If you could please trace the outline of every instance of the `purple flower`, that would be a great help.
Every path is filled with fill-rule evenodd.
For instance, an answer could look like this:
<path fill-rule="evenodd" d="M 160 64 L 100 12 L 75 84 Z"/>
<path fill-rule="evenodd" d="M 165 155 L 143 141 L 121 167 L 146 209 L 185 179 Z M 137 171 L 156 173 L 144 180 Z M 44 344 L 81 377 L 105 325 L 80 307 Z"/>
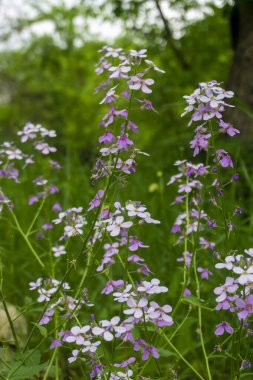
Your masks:
<path fill-rule="evenodd" d="M 93 209 L 94 208 L 95 208 L 99 207 L 101 202 L 100 202 L 104 195 L 104 191 L 102 190 L 98 190 L 98 191 L 95 196 L 89 204 L 90 206 L 88 210 L 89 211 Z"/>
<path fill-rule="evenodd" d="M 148 246 L 143 244 L 142 242 L 138 240 L 136 236 L 132 236 L 130 240 L 129 247 L 127 248 L 131 251 L 134 251 L 138 250 L 139 247 L 144 248 L 148 248 Z"/>
<path fill-rule="evenodd" d="M 215 335 L 219 336 L 224 334 L 225 330 L 228 334 L 232 334 L 234 330 L 230 325 L 230 324 L 226 322 L 223 322 L 221 323 L 216 326 Z"/>
<path fill-rule="evenodd" d="M 235 293 L 238 288 L 238 286 L 235 282 L 234 278 L 230 277 L 227 277 L 226 280 L 225 284 L 215 288 L 214 291 L 215 294 L 219 296 L 216 299 L 217 302 L 222 302 L 226 299 L 227 295 L 227 293 Z"/>
<path fill-rule="evenodd" d="M 42 229 L 46 231 L 52 229 L 53 227 L 52 223 L 46 223 L 44 224 L 43 224 L 42 228 L 44 228 Z"/>
<path fill-rule="evenodd" d="M 221 166 L 225 168 L 231 166 L 229 167 L 233 168 L 233 162 L 230 156 L 225 150 L 221 149 L 220 149 L 216 151 L 216 155 L 219 162 Z"/>
<path fill-rule="evenodd" d="M 206 268 L 204 268 L 198 267 L 197 270 L 200 274 L 201 272 L 201 278 L 208 280 L 209 276 L 213 274 L 211 271 Z"/>
<path fill-rule="evenodd" d="M 108 90 L 108 93 L 107 91 L 105 98 L 99 103 L 101 104 L 114 102 L 113 101 L 118 98 L 118 95 L 115 94 L 115 90 L 117 86 L 114 87 Z"/>
<path fill-rule="evenodd" d="M 109 131 L 105 131 L 105 133 L 101 136 L 99 138 L 99 143 L 104 143 L 106 145 L 110 144 L 114 141 L 116 140 L 114 135 Z"/>
<path fill-rule="evenodd" d="M 118 143 L 118 148 L 122 150 L 128 150 L 128 148 L 129 146 L 134 144 L 133 141 L 128 138 L 128 134 L 124 134 L 122 135 L 118 138 L 117 145 Z"/>
<path fill-rule="evenodd" d="M 34 203 L 38 202 L 39 200 L 37 196 L 32 195 L 29 197 L 28 204 L 31 205 Z"/>
<path fill-rule="evenodd" d="M 94 378 L 102 374 L 103 366 L 102 364 L 95 364 L 92 368 L 91 372 L 90 373 L 90 377 L 93 378 Z"/>
<path fill-rule="evenodd" d="M 112 280 L 107 282 L 105 288 L 100 292 L 103 294 L 108 294 L 112 293 L 115 289 L 119 289 L 123 288 L 124 284 L 124 281 L 122 280 Z"/>
<path fill-rule="evenodd" d="M 156 111 L 152 104 L 152 102 L 146 99 L 140 100 L 142 99 L 136 99 L 140 102 L 143 103 L 141 107 L 139 108 L 144 109 L 146 109 L 151 110 L 155 112 L 157 112 L 157 109 Z"/>
<path fill-rule="evenodd" d="M 54 311 L 52 308 L 51 310 L 47 310 L 44 314 L 39 322 L 39 325 L 43 325 L 47 324 L 51 321 L 53 314 L 54 316 Z"/>
<path fill-rule="evenodd" d="M 253 313 L 253 295 L 248 295 L 245 300 L 239 299 L 236 300 L 236 305 L 238 309 L 241 309 L 237 315 L 240 320 L 242 319 L 245 320 L 248 316 L 248 315 Z"/>
<path fill-rule="evenodd" d="M 52 208 L 52 210 L 56 212 L 60 212 L 62 209 L 61 205 L 59 203 L 55 203 Z"/>
<path fill-rule="evenodd" d="M 220 120 L 219 124 L 221 129 L 221 132 L 226 133 L 230 136 L 235 136 L 235 135 L 240 133 L 240 131 L 239 130 L 234 128 L 232 125 L 232 124 L 224 122 L 223 120 Z"/>
<path fill-rule="evenodd" d="M 184 289 L 184 295 L 183 293 L 184 297 L 192 296 L 191 295 L 191 291 L 187 288 Z"/>
<path fill-rule="evenodd" d="M 64 343 L 62 341 L 58 339 L 54 339 L 51 344 L 50 347 L 50 349 L 53 349 L 62 345 Z"/>
<path fill-rule="evenodd" d="M 156 359 L 158 359 L 160 356 L 157 351 L 155 347 L 151 345 L 148 345 L 144 346 L 142 357 L 142 360 L 145 361 L 149 358 L 149 355 L 153 356 Z"/>
<path fill-rule="evenodd" d="M 121 363 L 119 364 L 115 363 L 114 366 L 117 367 L 125 368 L 130 364 L 134 363 L 136 360 L 137 359 L 133 357 L 129 357 L 131 358 L 125 360 Z"/>

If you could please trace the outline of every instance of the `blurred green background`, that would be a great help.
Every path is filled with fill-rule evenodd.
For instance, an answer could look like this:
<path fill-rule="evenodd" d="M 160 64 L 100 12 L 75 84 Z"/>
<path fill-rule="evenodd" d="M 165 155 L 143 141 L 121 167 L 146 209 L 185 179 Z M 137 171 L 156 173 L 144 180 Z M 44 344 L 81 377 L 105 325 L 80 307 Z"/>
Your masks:
<path fill-rule="evenodd" d="M 192 129 L 187 127 L 188 119 L 180 117 L 185 105 L 182 96 L 191 93 L 199 82 L 215 79 L 222 82 L 225 88 L 234 90 L 237 109 L 230 112 L 227 116 L 242 133 L 237 139 L 224 139 L 224 148 L 232 153 L 242 178 L 227 199 L 227 208 L 240 204 L 246 211 L 238 225 L 234 243 L 241 248 L 252 246 L 253 209 L 253 170 L 252 166 L 253 110 L 253 1 L 164 0 L 49 0 L 39 1 L 1 0 L 0 5 L 0 88 L 0 129 L 2 141 L 16 139 L 16 132 L 28 121 L 41 124 L 57 131 L 57 158 L 65 168 L 59 173 L 61 194 L 58 199 L 64 208 L 88 204 L 93 191 L 89 183 L 89 177 L 97 152 L 98 125 L 106 110 L 98 104 L 102 95 L 93 93 L 103 78 L 95 76 L 95 66 L 99 58 L 98 49 L 105 45 L 120 45 L 124 50 L 147 48 L 151 59 L 167 73 L 157 76 L 151 99 L 158 113 L 136 111 L 134 121 L 140 126 L 140 133 L 137 137 L 137 145 L 152 156 L 140 159 L 137 174 L 132 177 L 130 183 L 120 195 L 122 199 L 140 200 L 148 206 L 154 217 L 162 221 L 162 226 L 146 226 L 138 236 L 151 246 L 145 258 L 152 269 L 170 289 L 171 304 L 175 304 L 179 291 L 180 269 L 176 261 L 175 240 L 169 233 L 178 211 L 170 206 L 176 192 L 165 186 L 171 174 L 175 173 L 174 160 L 192 157 L 187 143 L 192 136 Z M 27 249 L 11 228 L 6 228 L 1 238 L 3 265 L 7 269 L 5 291 L 8 301 L 23 307 L 27 294 L 27 284 L 42 274 Z M 26 207 L 28 196 L 31 192 L 25 185 L 19 185 L 22 190 L 16 199 L 17 211 L 24 225 L 29 225 L 35 209 Z M 195 335 L 183 331 L 178 344 L 191 350 Z M 202 366 L 197 354 L 193 354 L 198 366 Z M 190 319 L 187 330 L 194 319 Z M 82 266 L 76 271 L 82 273 Z M 15 271 L 18 265 L 20 272 Z"/>

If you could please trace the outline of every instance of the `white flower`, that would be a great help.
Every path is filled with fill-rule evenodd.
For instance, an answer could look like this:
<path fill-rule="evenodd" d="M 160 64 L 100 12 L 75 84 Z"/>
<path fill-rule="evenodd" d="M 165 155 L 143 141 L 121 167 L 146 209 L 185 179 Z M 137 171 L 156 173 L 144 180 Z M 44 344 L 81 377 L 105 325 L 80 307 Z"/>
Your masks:
<path fill-rule="evenodd" d="M 109 71 L 112 71 L 112 74 L 108 77 L 111 78 L 127 78 L 127 75 L 126 75 L 131 69 L 131 67 L 127 66 L 120 65 L 116 67 L 115 66 L 111 66 L 109 69 Z"/>
<path fill-rule="evenodd" d="M 146 207 L 141 205 L 142 206 L 134 206 L 134 204 L 129 204 L 126 207 L 127 212 L 128 210 L 128 216 L 137 216 L 141 218 L 146 218 L 147 214 L 145 211 L 146 211 Z"/>
<path fill-rule="evenodd" d="M 57 247 L 52 247 L 52 251 L 54 252 L 54 257 L 58 257 L 62 255 L 65 255 L 66 253 L 65 247 L 62 245 L 61 245 Z"/>
<path fill-rule="evenodd" d="M 35 149 L 41 151 L 42 154 L 47 155 L 52 152 L 56 152 L 57 149 L 55 147 L 49 146 L 46 142 L 42 141 L 35 144 Z"/>
<path fill-rule="evenodd" d="M 148 56 L 146 54 L 147 50 L 148 49 L 142 49 L 138 51 L 136 50 L 130 50 L 130 54 L 132 57 L 145 58 Z"/>
<path fill-rule="evenodd" d="M 134 224 L 130 221 L 126 222 L 124 222 L 124 217 L 122 216 L 117 216 L 115 220 L 110 225 L 106 227 L 107 231 L 109 232 L 111 236 L 117 236 L 120 234 L 120 230 L 124 228 L 129 228 Z"/>
<path fill-rule="evenodd" d="M 79 354 L 79 350 L 76 349 L 72 351 L 72 355 L 74 356 L 68 358 L 68 362 L 71 363 L 77 360 Z"/>
<path fill-rule="evenodd" d="M 21 160 L 23 157 L 22 151 L 19 149 L 8 149 L 4 152 L 7 154 L 9 160 L 18 159 L 16 160 Z"/>
<path fill-rule="evenodd" d="M 129 88 L 133 90 L 143 90 L 141 91 L 148 94 L 153 92 L 152 91 L 148 86 L 155 84 L 153 79 L 141 79 L 141 78 L 137 76 L 133 76 L 128 83 L 129 84 Z"/>
<path fill-rule="evenodd" d="M 121 326 L 116 326 L 118 325 L 120 321 L 120 317 L 116 316 L 109 321 L 107 320 L 102 320 L 101 322 L 101 326 L 106 329 L 112 331 L 113 329 L 116 333 L 121 335 L 122 334 L 125 332 L 126 332 L 126 328 Z"/>
<path fill-rule="evenodd" d="M 149 60 L 145 60 L 146 63 L 150 66 L 156 71 L 161 73 L 165 73 L 165 71 L 159 68 L 155 65 L 153 61 Z"/>
<path fill-rule="evenodd" d="M 143 308 L 147 306 L 148 302 L 146 298 L 141 298 L 141 299 L 137 301 L 132 298 L 131 298 L 127 301 L 127 305 L 131 308 L 129 309 L 124 310 L 124 314 L 131 315 L 133 314 L 135 318 L 141 318 L 143 315 Z"/>
<path fill-rule="evenodd" d="M 105 339 L 104 340 L 108 341 L 112 341 L 114 337 L 111 333 L 112 332 L 108 331 L 104 328 L 98 327 L 99 326 L 92 328 L 92 333 L 96 336 L 101 336 Z"/>
<path fill-rule="evenodd" d="M 87 325 L 80 328 L 79 326 L 75 326 L 71 328 L 71 335 L 66 338 L 66 341 L 70 343 L 74 342 L 78 345 L 82 345 L 83 344 L 85 340 L 84 335 L 86 332 L 90 331 L 91 327 Z"/>
<path fill-rule="evenodd" d="M 29 284 L 30 288 L 29 288 L 30 290 L 34 290 L 38 288 L 42 285 L 42 278 L 39 278 L 35 281 L 37 282 L 30 282 Z"/>
<path fill-rule="evenodd" d="M 158 279 L 152 279 L 151 282 L 143 281 L 141 284 L 137 289 L 139 292 L 144 292 L 148 294 L 155 294 L 164 293 L 168 291 L 168 288 L 163 286 L 159 286 L 160 282 Z"/>
<path fill-rule="evenodd" d="M 79 234 L 80 236 L 83 232 L 82 229 L 83 225 L 84 224 L 81 223 L 77 224 L 73 226 L 65 226 L 64 229 L 64 234 L 69 237 L 75 236 Z"/>
<path fill-rule="evenodd" d="M 248 267 L 250 268 L 244 269 L 240 267 L 235 267 L 233 268 L 233 272 L 240 275 L 238 279 L 237 280 L 239 284 L 244 285 L 250 282 L 251 284 L 253 281 L 253 266 Z"/>
<path fill-rule="evenodd" d="M 84 347 L 81 351 L 84 353 L 88 351 L 92 353 L 94 353 L 97 349 L 97 347 L 102 343 L 99 341 L 94 342 L 88 341 L 84 341 L 82 344 Z"/>
<path fill-rule="evenodd" d="M 56 292 L 57 289 L 55 288 L 48 289 L 48 290 L 42 288 L 38 290 L 39 296 L 37 300 L 39 302 L 50 301 L 52 294 Z"/>
<path fill-rule="evenodd" d="M 132 285 L 130 284 L 128 284 L 125 289 L 121 292 L 117 292 L 113 293 L 114 300 L 121 303 L 126 302 L 131 297 L 135 295 L 133 292 L 130 292 L 131 288 L 132 290 Z"/>

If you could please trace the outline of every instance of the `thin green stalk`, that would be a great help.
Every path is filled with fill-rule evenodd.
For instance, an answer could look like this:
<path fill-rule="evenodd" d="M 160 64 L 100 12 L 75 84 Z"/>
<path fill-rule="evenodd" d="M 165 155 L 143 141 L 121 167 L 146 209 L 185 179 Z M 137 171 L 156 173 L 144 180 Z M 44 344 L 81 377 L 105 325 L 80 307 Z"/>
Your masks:
<path fill-rule="evenodd" d="M 3 307 L 7 317 L 11 330 L 15 343 L 16 346 L 18 351 L 20 351 L 20 346 L 16 332 L 13 322 L 8 309 L 7 303 L 5 301 L 2 291 L 2 289 L 0 289 L 0 294 L 1 300 L 3 304 Z"/>
<path fill-rule="evenodd" d="M 27 230 L 26 235 L 27 236 L 29 235 L 33 227 L 36 222 L 36 220 L 37 220 L 42 209 L 45 203 L 46 198 L 43 198 L 41 203 L 31 223 Z"/>
<path fill-rule="evenodd" d="M 50 361 L 47 367 L 47 369 L 44 375 L 42 380 L 46 380 L 47 379 L 51 368 L 58 352 L 58 347 L 56 347 L 54 351 Z"/>
<path fill-rule="evenodd" d="M 212 380 L 208 357 L 206 352 L 203 334 L 202 321 L 202 312 L 201 307 L 198 307 L 198 318 L 199 332 L 201 345 L 204 357 L 206 368 L 209 380 Z M 196 294 L 199 300 L 200 298 L 200 285 L 198 277 L 196 262 L 196 252 L 194 252 L 193 261 L 194 272 L 195 276 L 196 286 Z"/>
<path fill-rule="evenodd" d="M 10 209 L 9 210 L 12 216 L 18 230 L 28 246 L 36 259 L 42 268 L 45 268 L 45 266 L 44 264 L 39 257 L 39 256 L 32 246 L 28 237 L 24 232 L 20 225 L 14 212 Z"/>
<path fill-rule="evenodd" d="M 189 363 L 180 352 L 173 344 L 164 333 L 160 330 L 159 331 L 159 332 L 163 338 L 164 338 L 168 345 L 172 348 L 174 352 L 176 352 L 180 359 L 196 374 L 199 379 L 204 380 L 206 379 Z"/>
<path fill-rule="evenodd" d="M 182 301 L 183 296 L 187 281 L 187 271 L 186 258 L 184 258 L 183 280 L 183 282 L 181 292 L 178 300 L 171 314 L 173 316 L 176 312 Z M 188 193 L 187 193 L 185 201 L 186 219 L 186 226 L 184 242 L 184 254 L 186 254 L 188 247 L 188 236 L 189 216 L 189 198 Z M 188 182 L 188 176 L 187 178 L 187 184 Z"/>

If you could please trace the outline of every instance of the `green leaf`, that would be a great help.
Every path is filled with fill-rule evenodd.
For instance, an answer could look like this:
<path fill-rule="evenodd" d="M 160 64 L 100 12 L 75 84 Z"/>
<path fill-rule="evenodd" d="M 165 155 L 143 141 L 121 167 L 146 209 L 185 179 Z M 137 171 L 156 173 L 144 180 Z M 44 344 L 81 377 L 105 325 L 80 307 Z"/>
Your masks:
<path fill-rule="evenodd" d="M 205 302 L 201 300 L 194 296 L 189 296 L 187 297 L 183 297 L 182 300 L 184 302 L 191 304 L 195 306 L 197 306 L 210 311 L 214 311 L 215 309 L 210 308 L 206 306 L 205 307 Z"/>
<path fill-rule="evenodd" d="M 33 323 L 38 329 L 43 337 L 47 337 L 48 333 L 47 334 L 47 329 L 43 326 L 40 325 L 36 323 Z"/>
<path fill-rule="evenodd" d="M 32 376 L 39 375 L 39 373 L 43 370 L 48 366 L 48 362 L 43 363 L 43 364 L 35 366 L 21 366 L 14 375 L 11 375 L 11 372 L 15 369 L 16 366 L 10 369 L 9 373 L 10 375 L 7 376 L 8 379 L 13 380 L 19 380 L 32 378 Z"/>

